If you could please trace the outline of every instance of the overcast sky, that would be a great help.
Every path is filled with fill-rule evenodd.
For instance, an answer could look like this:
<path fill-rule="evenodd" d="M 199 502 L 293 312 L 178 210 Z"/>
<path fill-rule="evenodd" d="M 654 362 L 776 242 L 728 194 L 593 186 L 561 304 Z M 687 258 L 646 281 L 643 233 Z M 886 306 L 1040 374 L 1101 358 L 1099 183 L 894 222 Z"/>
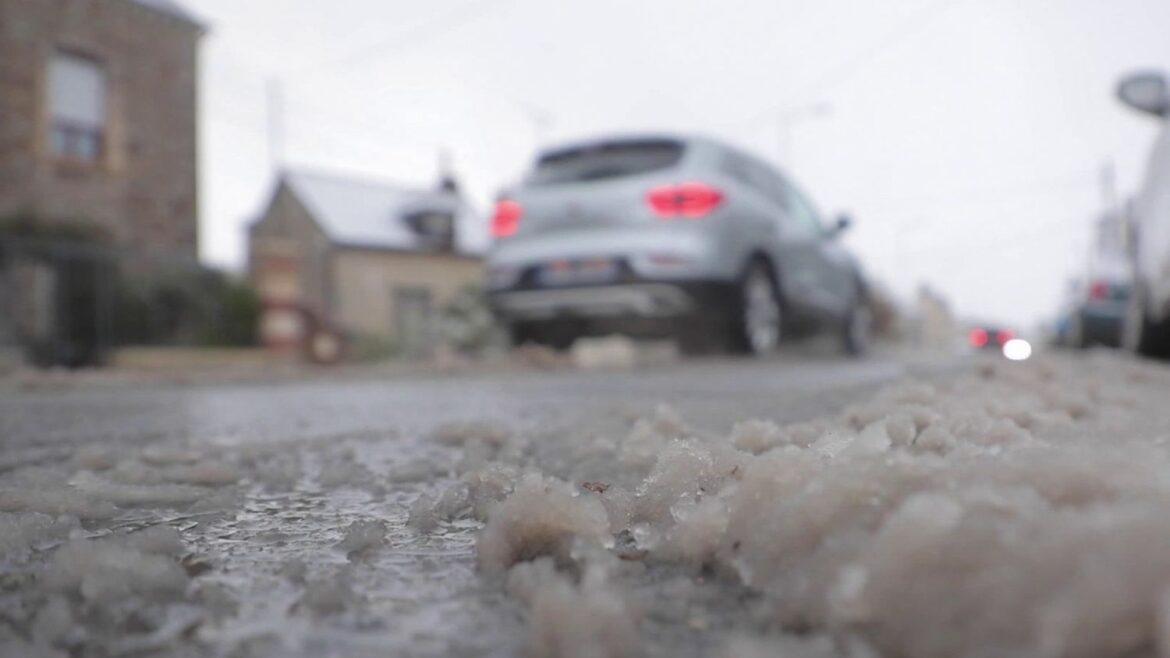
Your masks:
<path fill-rule="evenodd" d="M 856 224 L 847 239 L 872 275 L 908 299 L 922 282 L 942 291 L 963 316 L 1015 323 L 1036 323 L 1055 312 L 1068 279 L 1080 272 L 1088 247 L 1090 221 L 1103 205 L 1099 169 L 1111 159 L 1122 193 L 1135 188 L 1157 126 L 1120 108 L 1111 95 L 1118 75 L 1138 67 L 1170 68 L 1170 1 L 1156 0 L 592 0 L 566 3 L 542 0 L 183 0 L 211 26 L 203 51 L 202 253 L 208 261 L 238 269 L 243 263 L 243 227 L 260 212 L 272 184 L 266 81 L 278 78 L 283 89 L 283 163 L 422 185 L 434 183 L 440 150 L 446 148 L 474 201 L 486 211 L 496 190 L 519 177 L 539 142 L 629 130 L 689 130 L 727 139 L 785 166 L 829 215 L 848 210 Z"/>

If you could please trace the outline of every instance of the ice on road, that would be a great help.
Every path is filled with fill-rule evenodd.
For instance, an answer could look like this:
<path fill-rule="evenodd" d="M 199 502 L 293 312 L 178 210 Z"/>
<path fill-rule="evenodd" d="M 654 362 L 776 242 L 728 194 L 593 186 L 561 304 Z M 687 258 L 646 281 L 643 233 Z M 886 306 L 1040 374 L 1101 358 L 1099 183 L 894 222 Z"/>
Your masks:
<path fill-rule="evenodd" d="M 918 375 L 892 363 L 711 364 L 614 375 L 600 373 L 464 382 L 333 383 L 178 391 L 95 391 L 10 395 L 0 402 L 0 655 L 357 656 L 411 655 L 650 656 L 1166 656 L 1170 645 L 1170 369 L 1101 353 L 1084 358 L 1048 357 L 1022 363 L 977 360 L 953 372 Z"/>

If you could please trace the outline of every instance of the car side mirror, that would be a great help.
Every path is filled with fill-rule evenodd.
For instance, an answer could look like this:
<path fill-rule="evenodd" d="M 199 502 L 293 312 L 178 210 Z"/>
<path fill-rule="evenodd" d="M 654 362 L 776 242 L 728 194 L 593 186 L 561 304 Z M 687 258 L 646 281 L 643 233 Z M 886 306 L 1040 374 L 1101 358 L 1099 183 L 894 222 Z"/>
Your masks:
<path fill-rule="evenodd" d="M 1157 72 L 1147 71 L 1129 75 L 1120 82 L 1117 89 L 1117 97 L 1128 106 L 1141 112 L 1164 118 L 1170 114 L 1170 86 L 1165 75 Z"/>
<path fill-rule="evenodd" d="M 852 226 L 853 222 L 852 218 L 847 214 L 840 214 L 828 232 L 828 236 L 832 238 L 836 238 L 847 230 Z"/>

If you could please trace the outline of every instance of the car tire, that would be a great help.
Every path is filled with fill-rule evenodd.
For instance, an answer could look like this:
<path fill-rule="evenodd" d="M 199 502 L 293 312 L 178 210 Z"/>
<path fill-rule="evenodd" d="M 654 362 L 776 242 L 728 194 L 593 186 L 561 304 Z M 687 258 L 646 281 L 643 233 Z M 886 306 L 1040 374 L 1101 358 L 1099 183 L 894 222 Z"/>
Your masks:
<path fill-rule="evenodd" d="M 675 341 L 680 353 L 686 356 L 704 356 L 717 354 L 726 350 L 729 342 L 725 338 L 729 333 L 719 325 L 702 316 L 686 318 L 674 332 Z"/>
<path fill-rule="evenodd" d="M 770 269 L 763 260 L 757 259 L 749 264 L 739 282 L 730 325 L 731 331 L 731 346 L 734 352 L 742 354 L 760 356 L 773 352 L 779 344 L 782 335 L 784 314 L 775 280 Z"/>
<path fill-rule="evenodd" d="M 508 326 L 509 341 L 512 347 L 520 347 L 524 345 L 537 345 L 560 351 L 568 350 L 579 336 L 577 331 L 567 323 L 551 322 L 514 322 Z"/>
<path fill-rule="evenodd" d="M 842 324 L 841 334 L 842 346 L 845 353 L 852 357 L 861 357 L 866 355 L 869 350 L 872 337 L 872 329 L 873 321 L 872 310 L 863 298 L 853 304 Z"/>
<path fill-rule="evenodd" d="M 534 342 L 534 329 L 532 323 L 515 322 L 507 323 L 507 332 L 508 342 L 511 347 L 520 347 Z"/>
<path fill-rule="evenodd" d="M 1165 319 L 1160 322 L 1150 319 L 1138 295 L 1133 295 L 1128 306 L 1122 330 L 1122 345 L 1125 350 L 1141 356 L 1160 358 L 1170 358 L 1170 319 Z"/>
<path fill-rule="evenodd" d="M 1068 346 L 1074 349 L 1087 349 L 1089 345 L 1085 331 L 1085 326 L 1082 314 L 1078 311 L 1072 317 L 1068 331 Z"/>

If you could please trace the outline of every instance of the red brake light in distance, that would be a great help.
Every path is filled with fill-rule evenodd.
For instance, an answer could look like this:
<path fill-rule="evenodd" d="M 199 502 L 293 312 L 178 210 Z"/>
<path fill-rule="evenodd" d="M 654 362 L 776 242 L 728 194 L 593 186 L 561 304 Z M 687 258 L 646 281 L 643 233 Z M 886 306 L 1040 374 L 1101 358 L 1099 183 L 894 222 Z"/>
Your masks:
<path fill-rule="evenodd" d="M 998 345 L 1002 346 L 1014 338 L 1014 333 L 1009 330 L 999 330 L 996 335 L 996 340 Z"/>
<path fill-rule="evenodd" d="M 972 347 L 980 348 L 985 347 L 988 343 L 989 338 L 988 333 L 985 329 L 979 328 L 975 328 L 970 330 L 968 337 L 969 342 Z"/>
<path fill-rule="evenodd" d="M 1109 286 L 1106 282 L 1100 281 L 1095 281 L 1090 285 L 1089 292 L 1089 297 L 1092 299 L 1104 299 L 1108 297 L 1109 293 Z"/>
<path fill-rule="evenodd" d="M 722 203 L 725 194 L 719 189 L 703 182 L 687 182 L 679 184 L 659 186 L 651 189 L 647 195 L 647 203 L 655 214 L 662 218 L 672 218 L 676 217 L 697 218 L 707 215 Z"/>
<path fill-rule="evenodd" d="M 513 235 L 517 230 L 523 211 L 522 206 L 516 201 L 504 199 L 497 202 L 494 214 L 491 223 L 491 233 L 493 237 L 500 238 Z"/>

